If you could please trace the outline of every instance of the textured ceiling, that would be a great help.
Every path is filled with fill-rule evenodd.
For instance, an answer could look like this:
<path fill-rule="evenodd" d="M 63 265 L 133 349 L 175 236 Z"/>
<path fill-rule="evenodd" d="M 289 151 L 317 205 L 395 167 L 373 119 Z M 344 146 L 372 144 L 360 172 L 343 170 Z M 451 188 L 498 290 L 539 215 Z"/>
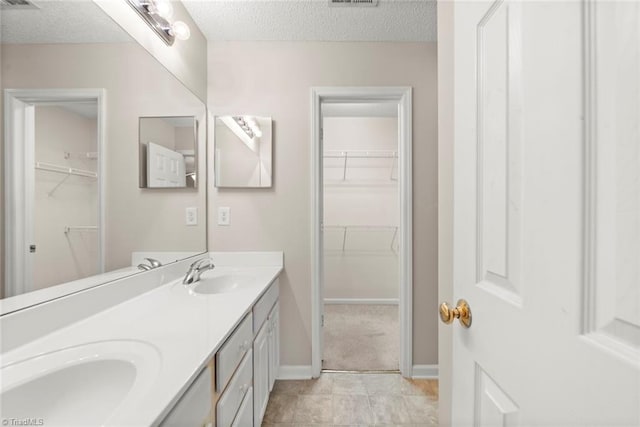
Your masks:
<path fill-rule="evenodd" d="M 209 41 L 239 40 L 290 41 L 436 41 L 436 2 L 432 0 L 380 0 L 377 7 L 329 7 L 329 0 L 183 0 L 185 6 Z"/>
<path fill-rule="evenodd" d="M 76 1 L 55 0 L 33 1 L 37 8 L 30 9 L 2 10 L 0 14 L 0 36 L 2 43 L 92 43 L 123 42 L 132 41 L 131 37 L 96 5 L 92 1 L 86 0 Z"/>

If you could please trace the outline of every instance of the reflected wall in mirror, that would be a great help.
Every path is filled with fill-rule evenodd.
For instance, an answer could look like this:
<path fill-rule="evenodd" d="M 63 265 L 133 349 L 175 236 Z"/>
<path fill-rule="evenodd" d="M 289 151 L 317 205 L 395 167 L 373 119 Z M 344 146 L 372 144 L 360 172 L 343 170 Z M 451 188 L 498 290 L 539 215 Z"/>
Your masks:
<path fill-rule="evenodd" d="M 270 117 L 245 116 L 219 116 L 215 118 L 214 133 L 215 155 L 215 187 L 246 187 L 257 188 L 272 187 L 272 121 Z"/>
<path fill-rule="evenodd" d="M 189 117 L 193 133 L 193 122 L 206 123 L 206 105 L 123 30 L 93 2 L 34 1 L 35 9 L 3 9 L 0 19 L 0 41 L 1 106 L 9 99 L 11 107 L 2 110 L 0 162 L 12 166 L 0 172 L 0 195 L 3 205 L 0 211 L 0 297 L 0 315 L 154 267 L 145 258 L 154 258 L 165 264 L 206 251 L 206 177 L 198 177 L 198 186 L 188 191 L 161 189 L 146 191 L 139 188 L 139 117 Z M 19 129 L 14 126 L 4 133 L 6 126 L 20 109 L 31 112 L 35 119 Z M 191 143 L 194 154 L 206 152 L 206 126 L 198 126 Z M 28 149 L 18 154 L 9 148 L 19 146 L 17 138 L 22 130 L 34 135 Z M 205 170 L 205 155 L 194 157 L 191 167 L 185 155 L 185 169 Z M 185 211 L 195 209 L 200 220 L 195 226 L 185 224 Z M 31 181 L 33 197 L 20 190 Z M 92 90 L 103 95 L 87 96 Z"/>
<path fill-rule="evenodd" d="M 139 172 L 140 188 L 197 188 L 197 122 L 194 116 L 189 117 L 140 117 L 139 122 L 140 163 Z"/>

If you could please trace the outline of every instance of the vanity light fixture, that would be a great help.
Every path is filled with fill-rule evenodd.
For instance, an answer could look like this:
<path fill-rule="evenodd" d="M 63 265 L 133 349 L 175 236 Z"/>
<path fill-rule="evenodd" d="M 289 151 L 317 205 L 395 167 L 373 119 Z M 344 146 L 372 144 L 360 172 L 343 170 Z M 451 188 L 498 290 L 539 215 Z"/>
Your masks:
<path fill-rule="evenodd" d="M 173 14 L 173 7 L 170 0 L 127 0 L 130 5 L 161 38 L 169 46 L 173 45 L 176 38 L 180 40 L 187 40 L 190 36 L 190 30 L 187 24 L 181 21 L 177 21 L 171 22 L 171 18 Z"/>
<path fill-rule="evenodd" d="M 255 137 L 258 138 L 262 137 L 262 132 L 257 122 L 254 117 L 250 116 L 233 116 L 233 118 L 236 122 L 251 139 Z"/>

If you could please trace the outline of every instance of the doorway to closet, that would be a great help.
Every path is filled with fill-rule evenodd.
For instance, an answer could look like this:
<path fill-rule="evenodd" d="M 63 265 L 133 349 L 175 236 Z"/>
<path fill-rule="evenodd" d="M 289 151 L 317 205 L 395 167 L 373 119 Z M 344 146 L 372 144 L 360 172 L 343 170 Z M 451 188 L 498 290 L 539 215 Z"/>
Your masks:
<path fill-rule="evenodd" d="M 327 104 L 322 107 L 323 150 L 323 192 L 324 288 L 323 369 L 345 371 L 398 371 L 400 338 L 398 305 L 399 299 L 398 246 L 397 238 L 399 219 L 398 190 L 398 128 L 397 105 L 393 102 Z"/>
<path fill-rule="evenodd" d="M 411 226 L 411 88 L 313 88 L 312 93 L 313 154 L 312 158 L 314 202 L 313 211 L 313 303 L 312 346 L 313 376 L 319 376 L 321 371 L 399 371 L 406 376 L 411 376 L 412 331 Z"/>
<path fill-rule="evenodd" d="M 11 200 L 5 219 L 6 241 L 5 264 L 6 270 L 4 296 L 12 296 L 80 279 L 100 273 L 104 271 L 103 180 L 101 176 L 103 157 L 104 90 L 98 89 L 6 89 L 4 117 L 6 136 L 5 188 L 7 200 Z"/>

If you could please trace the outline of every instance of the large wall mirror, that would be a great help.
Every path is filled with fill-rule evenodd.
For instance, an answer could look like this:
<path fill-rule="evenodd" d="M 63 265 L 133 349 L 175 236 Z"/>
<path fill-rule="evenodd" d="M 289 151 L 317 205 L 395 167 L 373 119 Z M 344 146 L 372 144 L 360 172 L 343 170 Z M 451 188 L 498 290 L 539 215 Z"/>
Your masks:
<path fill-rule="evenodd" d="M 153 258 L 165 264 L 206 251 L 206 204 L 204 176 L 195 176 L 196 171 L 205 171 L 206 129 L 206 105 L 159 63 L 93 2 L 57 2 L 33 0 L 34 8 L 4 8 L 0 17 L 0 37 L 2 105 L 9 105 L 2 113 L 2 156 L 1 191 L 3 207 L 0 213 L 0 295 L 3 299 L 0 314 L 153 268 L 157 265 L 144 258 Z M 177 139 L 189 134 L 187 140 L 173 143 L 184 160 L 184 190 L 161 188 L 150 191 L 139 188 L 139 117 L 161 118 Z"/>
<path fill-rule="evenodd" d="M 272 126 L 272 119 L 268 117 L 241 115 L 235 116 L 219 116 L 215 118 L 214 131 L 214 138 L 215 152 L 214 156 L 215 186 L 221 188 L 228 187 L 237 188 L 248 187 L 253 188 L 272 187 L 272 153 L 273 149 Z"/>

